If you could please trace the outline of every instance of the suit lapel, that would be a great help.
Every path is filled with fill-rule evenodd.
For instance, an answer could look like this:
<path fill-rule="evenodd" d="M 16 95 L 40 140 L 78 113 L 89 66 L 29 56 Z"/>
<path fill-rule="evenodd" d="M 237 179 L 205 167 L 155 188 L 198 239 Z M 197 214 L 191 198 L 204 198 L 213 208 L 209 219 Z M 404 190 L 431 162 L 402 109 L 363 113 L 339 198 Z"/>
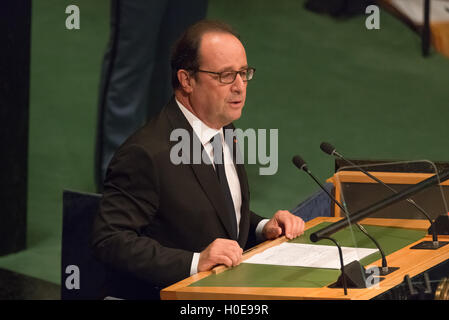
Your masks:
<path fill-rule="evenodd" d="M 192 153 L 193 147 L 193 143 L 200 144 L 202 153 L 204 149 L 199 139 L 194 132 L 188 121 L 184 116 L 173 98 L 167 106 L 167 114 L 172 125 L 173 129 L 180 128 L 186 129 L 189 133 L 190 139 L 190 156 L 191 164 L 189 164 L 202 188 L 208 198 L 215 209 L 218 216 L 227 233 L 229 238 L 231 238 L 231 218 L 226 208 L 225 200 L 215 171 L 212 164 L 206 164 L 202 162 L 199 164 L 193 164 L 193 157 Z"/>

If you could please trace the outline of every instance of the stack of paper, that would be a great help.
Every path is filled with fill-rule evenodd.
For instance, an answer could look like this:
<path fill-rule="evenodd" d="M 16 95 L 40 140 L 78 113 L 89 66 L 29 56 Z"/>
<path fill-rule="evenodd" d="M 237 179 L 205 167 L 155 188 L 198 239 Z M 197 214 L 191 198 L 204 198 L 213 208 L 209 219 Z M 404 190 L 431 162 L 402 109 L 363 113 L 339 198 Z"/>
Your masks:
<path fill-rule="evenodd" d="M 295 266 L 321 268 L 340 269 L 341 267 L 338 249 L 336 246 L 317 245 L 290 243 L 285 242 L 280 245 L 270 248 L 244 261 L 243 263 L 261 264 L 265 264 L 287 266 Z M 369 255 L 378 251 L 377 249 L 342 247 L 342 251 L 345 265 L 355 260 L 358 261 Z"/>

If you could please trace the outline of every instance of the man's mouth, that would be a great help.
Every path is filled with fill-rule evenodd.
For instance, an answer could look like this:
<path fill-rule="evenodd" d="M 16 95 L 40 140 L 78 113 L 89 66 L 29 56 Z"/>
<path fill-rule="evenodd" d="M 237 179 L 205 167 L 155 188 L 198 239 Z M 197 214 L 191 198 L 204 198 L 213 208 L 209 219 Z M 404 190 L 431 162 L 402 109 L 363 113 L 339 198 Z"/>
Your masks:
<path fill-rule="evenodd" d="M 236 107 L 241 105 L 242 104 L 242 100 L 233 100 L 229 102 L 231 105 L 236 106 Z"/>

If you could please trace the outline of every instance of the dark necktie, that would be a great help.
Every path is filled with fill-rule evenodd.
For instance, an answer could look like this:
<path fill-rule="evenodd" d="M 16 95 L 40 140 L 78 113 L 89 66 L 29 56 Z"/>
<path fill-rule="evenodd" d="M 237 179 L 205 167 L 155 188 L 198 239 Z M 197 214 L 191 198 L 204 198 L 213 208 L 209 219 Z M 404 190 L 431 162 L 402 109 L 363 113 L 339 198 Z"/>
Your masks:
<path fill-rule="evenodd" d="M 215 168 L 221 188 L 222 189 L 226 204 L 226 208 L 229 215 L 229 219 L 231 227 L 231 235 L 234 240 L 237 240 L 237 225 L 235 209 L 234 204 L 229 187 L 225 172 L 224 164 L 223 149 L 222 140 L 219 132 L 210 141 L 212 145 L 214 152 L 214 160 Z"/>

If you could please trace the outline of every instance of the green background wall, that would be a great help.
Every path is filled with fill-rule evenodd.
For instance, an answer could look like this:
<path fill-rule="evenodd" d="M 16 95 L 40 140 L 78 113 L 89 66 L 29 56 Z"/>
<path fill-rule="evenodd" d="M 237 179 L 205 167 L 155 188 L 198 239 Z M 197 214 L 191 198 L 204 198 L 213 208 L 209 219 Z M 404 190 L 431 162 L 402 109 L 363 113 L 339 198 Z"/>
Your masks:
<path fill-rule="evenodd" d="M 382 159 L 424 159 L 449 161 L 448 137 L 449 60 L 434 51 L 429 58 L 422 58 L 420 51 L 420 37 L 381 8 L 380 30 L 366 30 L 364 15 L 346 20 L 337 20 L 309 12 L 303 9 L 304 0 L 257 1 L 211 0 L 207 17 L 224 20 L 236 28 L 246 46 L 249 64 L 257 68 L 255 80 L 250 83 L 244 114 L 236 125 L 242 128 L 279 129 L 279 171 L 273 176 L 259 176 L 259 165 L 248 165 L 253 210 L 269 218 L 277 209 L 290 209 L 316 191 L 315 184 L 291 164 L 292 155 L 299 154 L 309 163 L 309 168 L 323 181 L 333 173 L 333 160 L 318 149 L 321 141 L 333 142 L 343 154 L 353 158 Z M 33 1 L 28 209 L 28 250 L 0 258 L 0 267 L 56 283 L 60 283 L 60 259 L 62 223 L 62 189 L 95 192 L 93 173 L 94 145 L 100 65 L 109 34 L 109 0 L 37 0 Z M 65 29 L 65 8 L 72 3 L 78 5 L 81 13 L 81 30 Z"/>

